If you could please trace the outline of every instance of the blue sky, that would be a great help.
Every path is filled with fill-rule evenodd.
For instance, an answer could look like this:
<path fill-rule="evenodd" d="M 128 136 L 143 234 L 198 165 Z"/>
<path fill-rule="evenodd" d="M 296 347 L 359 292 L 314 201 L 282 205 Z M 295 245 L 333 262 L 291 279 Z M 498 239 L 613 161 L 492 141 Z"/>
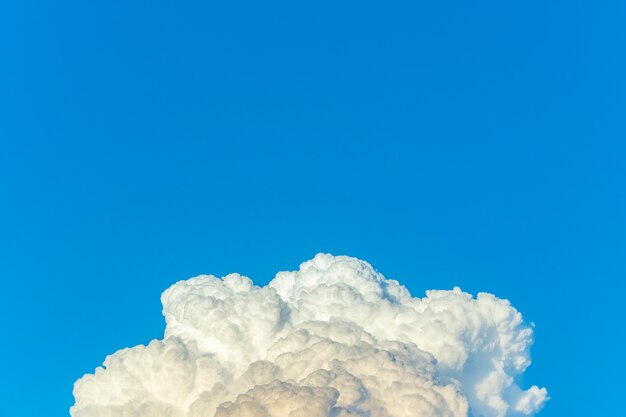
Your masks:
<path fill-rule="evenodd" d="M 0 416 L 68 416 L 73 381 L 98 366 L 109 352 L 162 336 L 159 294 L 173 282 L 202 273 L 241 272 L 263 285 L 279 270 L 293 269 L 319 251 L 365 258 L 388 277 L 398 279 L 416 296 L 431 288 L 491 292 L 508 299 L 537 327 L 532 365 L 525 376 L 527 383 L 548 387 L 552 399 L 539 416 L 617 416 L 623 413 L 626 269 L 626 57 L 626 5 L 621 2 L 542 1 L 420 2 L 211 2 L 23 1 L 0 5 L 0 111 L 0 327 Z"/>

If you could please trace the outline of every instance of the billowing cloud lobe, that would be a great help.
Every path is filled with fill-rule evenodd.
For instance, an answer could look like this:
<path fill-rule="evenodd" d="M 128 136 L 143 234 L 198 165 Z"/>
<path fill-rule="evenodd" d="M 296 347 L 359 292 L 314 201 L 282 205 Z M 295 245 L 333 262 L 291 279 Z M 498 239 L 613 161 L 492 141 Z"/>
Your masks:
<path fill-rule="evenodd" d="M 320 254 L 300 266 L 300 271 L 279 273 L 266 287 L 256 287 L 250 279 L 233 273 L 221 279 L 205 275 L 176 283 L 161 295 L 166 325 L 164 339 L 121 350 L 107 357 L 102 367 L 78 380 L 74 388 L 75 405 L 70 409 L 72 417 L 450 417 L 473 416 L 495 417 L 533 415 L 547 400 L 546 389 L 533 386 L 525 391 L 514 382 L 530 364 L 529 348 L 532 342 L 532 330 L 509 302 L 482 292 L 475 298 L 457 288 L 450 291 L 428 290 L 426 298 L 414 298 L 396 281 L 386 279 L 364 261 L 349 257 Z"/>

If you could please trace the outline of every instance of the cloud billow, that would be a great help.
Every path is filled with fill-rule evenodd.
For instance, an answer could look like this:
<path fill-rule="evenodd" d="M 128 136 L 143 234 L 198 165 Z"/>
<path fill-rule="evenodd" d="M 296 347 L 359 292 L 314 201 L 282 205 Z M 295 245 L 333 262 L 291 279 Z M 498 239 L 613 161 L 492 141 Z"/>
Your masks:
<path fill-rule="evenodd" d="M 514 382 L 530 364 L 529 348 L 532 343 L 532 330 L 508 301 L 482 292 L 475 298 L 457 288 L 450 291 L 430 290 L 425 298 L 414 298 L 399 282 L 385 278 L 364 261 L 349 257 L 321 254 L 302 264 L 297 272 L 281 272 L 265 287 L 256 287 L 250 279 L 233 273 L 221 279 L 205 275 L 176 283 L 161 295 L 166 325 L 164 339 L 121 350 L 107 357 L 102 367 L 78 380 L 74 387 L 75 404 L 70 410 L 72 417 L 444 417 L 478 416 L 491 417 L 534 415 L 548 399 L 546 389 L 533 386 L 525 391 Z"/>

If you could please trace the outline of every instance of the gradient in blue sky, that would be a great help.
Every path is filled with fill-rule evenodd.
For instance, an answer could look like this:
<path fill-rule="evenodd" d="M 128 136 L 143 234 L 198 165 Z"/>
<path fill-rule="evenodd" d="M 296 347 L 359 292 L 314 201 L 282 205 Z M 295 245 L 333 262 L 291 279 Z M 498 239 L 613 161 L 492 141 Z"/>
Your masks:
<path fill-rule="evenodd" d="M 537 323 L 533 364 L 525 374 L 529 382 L 548 387 L 552 399 L 539 416 L 623 416 L 626 250 L 626 3 L 614 1 L 348 2 L 208 2 L 44 1 L 24 0 L 0 5 L 1 88 L 0 111 L 0 326 L 0 416 L 68 416 L 73 381 L 100 365 L 106 354 L 162 336 L 159 293 L 174 282 L 202 273 L 225 274 L 236 270 L 264 285 L 278 270 L 291 269 L 320 251 L 358 256 L 420 296 L 427 288 L 448 289 L 458 285 L 470 292 L 486 291 L 511 300 L 528 321 Z"/>

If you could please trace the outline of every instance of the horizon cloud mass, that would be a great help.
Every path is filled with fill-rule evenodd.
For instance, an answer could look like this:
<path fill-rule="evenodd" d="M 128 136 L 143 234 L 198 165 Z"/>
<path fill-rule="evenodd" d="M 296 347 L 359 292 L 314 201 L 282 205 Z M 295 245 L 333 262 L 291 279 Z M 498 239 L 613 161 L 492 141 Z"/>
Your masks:
<path fill-rule="evenodd" d="M 105 358 L 103 366 L 77 380 L 74 386 L 75 403 L 70 410 L 72 417 L 496 417 L 535 415 L 548 399 L 546 389 L 535 385 L 525 390 L 515 382 L 531 363 L 529 350 L 533 341 L 532 328 L 524 323 L 521 314 L 506 301 L 484 292 L 475 297 L 460 290 L 427 290 L 425 298 L 413 298 L 405 287 L 384 277 L 366 262 L 350 257 L 318 254 L 294 272 L 280 272 L 266 287 L 256 287 L 250 279 L 234 273 L 221 278 L 203 275 L 174 284 L 161 295 L 166 325 L 164 339 L 121 350 Z"/>

